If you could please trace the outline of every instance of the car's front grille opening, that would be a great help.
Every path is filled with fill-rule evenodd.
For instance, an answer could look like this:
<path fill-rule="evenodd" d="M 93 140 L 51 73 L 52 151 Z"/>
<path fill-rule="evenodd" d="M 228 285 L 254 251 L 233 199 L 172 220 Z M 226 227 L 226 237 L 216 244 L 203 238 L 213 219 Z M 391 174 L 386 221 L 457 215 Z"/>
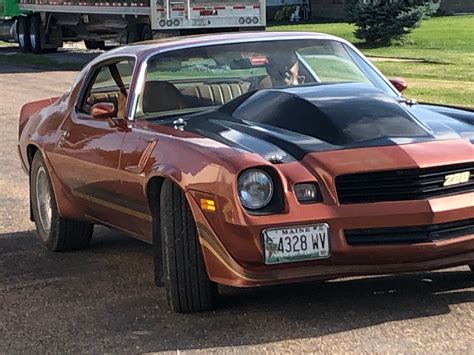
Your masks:
<path fill-rule="evenodd" d="M 344 175 L 336 177 L 336 187 L 340 204 L 364 203 L 390 201 L 394 201 L 417 200 L 463 193 L 474 191 L 474 162 L 470 163 L 438 167 L 385 171 Z M 465 176 L 468 176 L 468 180 L 464 181 Z"/>
<path fill-rule="evenodd" d="M 344 232 L 346 241 L 349 245 L 354 246 L 387 245 L 424 243 L 453 238 L 474 234 L 474 219 L 468 219 L 459 221 L 446 223 L 417 226 L 382 228 L 359 229 L 345 230 Z"/>

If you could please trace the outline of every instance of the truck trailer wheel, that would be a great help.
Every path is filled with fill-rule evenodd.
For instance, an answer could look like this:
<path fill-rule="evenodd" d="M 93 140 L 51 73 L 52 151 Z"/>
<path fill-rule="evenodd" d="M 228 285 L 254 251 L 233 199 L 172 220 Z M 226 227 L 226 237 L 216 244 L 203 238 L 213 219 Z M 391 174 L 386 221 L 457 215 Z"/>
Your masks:
<path fill-rule="evenodd" d="M 99 43 L 97 41 L 89 40 L 84 40 L 84 43 L 87 49 L 91 50 L 95 50 L 99 48 Z"/>
<path fill-rule="evenodd" d="M 29 35 L 31 48 L 31 52 L 35 54 L 40 54 L 42 51 L 42 41 L 41 20 L 39 16 L 33 16 L 30 18 Z"/>
<path fill-rule="evenodd" d="M 150 25 L 144 25 L 141 30 L 141 40 L 144 41 L 152 40 L 153 38 L 153 33 Z"/>
<path fill-rule="evenodd" d="M 127 33 L 126 43 L 129 44 L 134 43 L 138 41 L 139 41 L 138 33 L 137 32 L 136 28 L 132 28 L 128 30 Z"/>
<path fill-rule="evenodd" d="M 17 30 L 18 36 L 18 42 L 21 52 L 26 53 L 30 51 L 30 40 L 29 27 L 30 25 L 27 17 L 26 17 L 21 16 L 18 20 Z"/>

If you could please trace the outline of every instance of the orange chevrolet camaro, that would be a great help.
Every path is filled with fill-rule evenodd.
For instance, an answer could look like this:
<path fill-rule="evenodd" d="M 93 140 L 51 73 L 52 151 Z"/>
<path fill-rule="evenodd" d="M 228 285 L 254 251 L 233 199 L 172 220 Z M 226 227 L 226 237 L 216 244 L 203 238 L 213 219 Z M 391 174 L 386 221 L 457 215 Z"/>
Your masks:
<path fill-rule="evenodd" d="M 31 219 L 36 223 L 38 237 L 50 251 L 62 251 L 88 247 L 95 223 L 112 227 L 153 245 L 156 285 L 164 284 L 170 308 L 179 312 L 207 310 L 215 305 L 218 284 L 246 287 L 320 279 L 437 269 L 474 263 L 474 112 L 470 109 L 418 103 L 400 96 L 405 85 L 402 79 L 387 80 L 354 46 L 338 37 L 311 33 L 239 33 L 176 38 L 135 44 L 104 53 L 85 67 L 64 96 L 29 103 L 22 108 L 19 124 L 19 150 L 24 169 L 30 176 Z"/>

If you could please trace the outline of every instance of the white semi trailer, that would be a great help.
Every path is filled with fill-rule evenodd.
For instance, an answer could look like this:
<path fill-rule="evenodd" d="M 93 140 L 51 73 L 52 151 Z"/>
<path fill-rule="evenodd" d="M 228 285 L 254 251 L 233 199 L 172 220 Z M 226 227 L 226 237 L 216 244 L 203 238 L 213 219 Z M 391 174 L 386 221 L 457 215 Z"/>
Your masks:
<path fill-rule="evenodd" d="M 17 16 L 10 16 L 9 20 L 16 20 L 16 24 L 10 33 L 14 33 L 22 51 L 38 54 L 44 51 L 53 51 L 62 46 L 63 41 L 75 41 L 84 40 L 88 48 L 105 48 L 108 41 L 123 44 L 159 37 L 198 33 L 260 29 L 266 26 L 266 0 L 242 0 L 238 1 L 224 0 L 219 1 L 199 0 L 180 1 L 176 0 L 0 0 L 1 1 L 18 1 L 19 12 Z"/>

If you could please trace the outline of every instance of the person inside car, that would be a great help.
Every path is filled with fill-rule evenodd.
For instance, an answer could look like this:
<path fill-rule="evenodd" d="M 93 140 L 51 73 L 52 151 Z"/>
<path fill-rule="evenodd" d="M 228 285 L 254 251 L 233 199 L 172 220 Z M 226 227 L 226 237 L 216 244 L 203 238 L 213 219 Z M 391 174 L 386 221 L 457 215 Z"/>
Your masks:
<path fill-rule="evenodd" d="M 268 75 L 252 85 L 251 90 L 255 90 L 281 87 L 297 85 L 301 84 L 301 78 L 299 75 L 299 62 L 296 53 L 292 52 L 290 53 L 276 53 L 275 55 L 267 57 L 267 63 L 265 67 Z"/>

